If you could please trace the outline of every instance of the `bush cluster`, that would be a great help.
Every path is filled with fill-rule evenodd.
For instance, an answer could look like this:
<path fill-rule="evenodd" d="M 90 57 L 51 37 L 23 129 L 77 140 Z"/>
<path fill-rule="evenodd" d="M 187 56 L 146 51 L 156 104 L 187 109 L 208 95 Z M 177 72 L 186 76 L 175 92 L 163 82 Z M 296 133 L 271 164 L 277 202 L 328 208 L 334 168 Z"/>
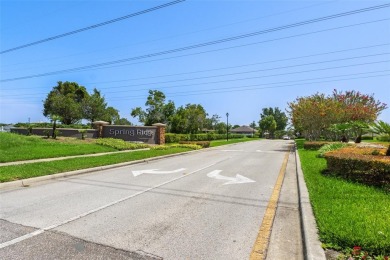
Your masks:
<path fill-rule="evenodd" d="M 213 133 L 201 134 L 182 134 L 166 133 L 165 138 L 165 142 L 168 143 L 178 143 L 182 141 L 208 141 L 226 139 L 226 134 L 217 134 Z M 246 135 L 233 134 L 229 134 L 229 138 L 233 139 L 244 138 L 245 136 Z"/>
<path fill-rule="evenodd" d="M 146 144 L 140 143 L 133 143 L 127 142 L 121 139 L 107 138 L 100 138 L 96 140 L 96 144 L 111 147 L 118 150 L 132 150 L 145 148 L 149 148 L 150 146 Z"/>
<path fill-rule="evenodd" d="M 167 150 L 173 148 L 186 148 L 194 150 L 198 150 L 203 148 L 202 147 L 198 145 L 192 144 L 175 144 L 171 145 L 164 145 L 152 146 L 151 149 L 154 150 Z"/>
<path fill-rule="evenodd" d="M 197 145 L 203 147 L 201 148 L 206 148 L 210 147 L 210 141 L 180 141 L 179 144 L 192 145 Z"/>
<path fill-rule="evenodd" d="M 323 158 L 325 153 L 332 151 L 348 146 L 348 144 L 347 143 L 343 143 L 339 142 L 337 143 L 330 143 L 322 146 L 318 151 L 319 153 L 318 157 Z"/>
<path fill-rule="evenodd" d="M 333 143 L 334 142 L 322 141 L 311 141 L 309 142 L 305 142 L 303 146 L 305 150 L 318 150 L 325 145 Z"/>
<path fill-rule="evenodd" d="M 327 168 L 329 172 L 349 179 L 352 179 L 369 184 L 385 187 L 386 189 L 390 189 L 390 157 L 385 155 L 387 149 L 373 148 L 346 147 L 341 149 L 325 153 L 324 156 L 327 162 Z"/>
<path fill-rule="evenodd" d="M 26 128 L 30 127 L 37 128 L 51 128 L 53 127 L 53 123 L 49 123 L 47 122 L 45 123 L 30 123 L 32 124 L 26 123 L 18 123 L 13 126 L 17 127 L 21 127 Z M 57 128 L 64 128 L 83 129 L 91 129 L 91 125 L 75 124 L 67 125 L 58 123 L 56 124 Z"/>

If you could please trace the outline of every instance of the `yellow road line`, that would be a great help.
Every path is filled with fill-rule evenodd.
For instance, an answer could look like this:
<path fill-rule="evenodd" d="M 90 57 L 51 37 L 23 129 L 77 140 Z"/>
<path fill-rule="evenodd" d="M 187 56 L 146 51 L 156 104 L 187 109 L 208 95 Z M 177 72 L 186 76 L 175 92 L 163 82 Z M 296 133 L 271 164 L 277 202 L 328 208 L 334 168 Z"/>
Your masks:
<path fill-rule="evenodd" d="M 289 155 L 289 151 L 286 154 L 281 168 L 275 185 L 264 216 L 257 238 L 253 247 L 252 252 L 249 259 L 252 260 L 264 260 L 266 256 L 266 251 L 268 247 L 271 230 L 276 212 L 277 205 L 279 198 L 281 188 L 285 174 L 286 169 Z"/>

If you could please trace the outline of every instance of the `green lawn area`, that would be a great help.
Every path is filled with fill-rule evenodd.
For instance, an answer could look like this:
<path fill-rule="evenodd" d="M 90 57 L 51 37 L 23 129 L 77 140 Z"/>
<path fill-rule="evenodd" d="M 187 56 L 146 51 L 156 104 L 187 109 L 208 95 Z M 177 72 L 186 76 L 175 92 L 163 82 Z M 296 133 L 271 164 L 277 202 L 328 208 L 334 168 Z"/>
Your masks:
<path fill-rule="evenodd" d="M 115 148 L 95 144 L 94 142 L 90 142 L 74 139 L 67 139 L 66 141 L 60 140 L 47 139 L 37 136 L 25 136 L 9 133 L 0 133 L 0 163 L 15 161 L 48 158 L 76 155 L 91 154 L 96 153 L 117 151 Z"/>
<path fill-rule="evenodd" d="M 355 246 L 360 246 L 363 250 L 367 251 L 371 254 L 380 255 L 390 255 L 390 194 L 380 189 L 368 186 L 343 179 L 325 175 L 321 172 L 326 168 L 326 160 L 322 158 L 317 158 L 318 151 L 303 150 L 303 140 L 297 140 L 298 149 L 305 180 L 310 194 L 310 199 L 316 219 L 319 230 L 320 239 L 326 247 L 333 248 L 339 250 L 346 250 Z"/>
<path fill-rule="evenodd" d="M 101 166 L 133 161 L 182 152 L 188 151 L 192 149 L 176 147 L 163 150 L 155 150 L 137 151 L 126 153 L 118 153 L 93 157 L 84 157 L 47 162 L 43 162 L 26 164 L 0 167 L 0 182 L 5 182 L 22 179 L 41 176 L 70 171 L 84 169 Z"/>

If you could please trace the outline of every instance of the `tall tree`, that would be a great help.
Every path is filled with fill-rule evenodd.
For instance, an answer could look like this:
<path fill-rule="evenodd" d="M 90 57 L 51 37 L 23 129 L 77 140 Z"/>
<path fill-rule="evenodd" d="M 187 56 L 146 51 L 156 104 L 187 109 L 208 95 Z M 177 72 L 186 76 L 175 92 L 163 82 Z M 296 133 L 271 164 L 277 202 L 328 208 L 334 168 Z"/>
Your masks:
<path fill-rule="evenodd" d="M 259 123 L 259 126 L 263 133 L 268 132 L 273 138 L 274 133 L 277 128 L 277 124 L 276 120 L 275 120 L 273 115 L 269 115 L 262 118 Z"/>
<path fill-rule="evenodd" d="M 168 103 L 165 103 L 166 96 L 163 92 L 156 90 L 149 90 L 149 94 L 147 100 L 145 104 L 147 110 L 143 110 L 141 107 L 137 107 L 131 110 L 131 117 L 138 117 L 138 120 L 146 125 L 151 125 L 155 123 L 162 123 L 169 124 L 171 118 L 175 112 L 175 106 L 173 101 L 169 101 Z"/>
<path fill-rule="evenodd" d="M 178 108 L 176 113 L 172 118 L 172 126 L 171 131 L 175 133 L 186 133 L 195 134 L 200 132 L 204 126 L 206 119 L 206 112 L 204 108 L 200 105 L 194 104 L 188 104 L 184 107 L 182 106 Z"/>
<path fill-rule="evenodd" d="M 48 93 L 47 98 L 43 101 L 44 103 L 43 115 L 47 117 L 51 115 L 59 115 L 60 121 L 64 124 L 73 124 L 79 122 L 83 117 L 82 108 L 82 104 L 83 100 L 89 96 L 84 86 L 80 86 L 74 82 L 65 82 L 59 81 L 55 87 Z"/>
<path fill-rule="evenodd" d="M 356 126 L 360 122 L 364 124 L 370 123 L 374 121 L 382 110 L 386 109 L 387 105 L 374 99 L 373 95 L 367 95 L 354 91 L 339 92 L 334 90 L 333 95 L 327 96 L 324 94 L 317 93 L 311 96 L 305 97 L 298 97 L 295 101 L 288 103 L 290 116 L 295 129 L 303 133 L 307 139 L 317 139 L 324 133 L 326 129 L 331 129 L 333 124 L 338 124 L 343 127 L 347 125 L 352 126 Z M 347 129 L 341 129 L 340 132 L 345 132 Z M 360 128 L 358 138 L 361 133 Z"/>
<path fill-rule="evenodd" d="M 107 102 L 106 104 L 105 99 L 101 94 L 95 87 L 92 94 L 84 99 L 82 103 L 83 115 L 83 117 L 91 122 L 91 123 L 97 120 L 102 120 L 107 119 L 106 112 L 107 106 Z M 111 124 L 111 119 L 109 121 Z"/>
<path fill-rule="evenodd" d="M 117 123 L 120 119 L 119 111 L 116 109 L 110 106 L 105 109 L 104 114 L 102 118 L 102 120 L 109 122 L 112 124 L 117 124 L 116 121 Z M 125 123 L 128 125 L 131 123 L 127 121 L 129 123 Z"/>
<path fill-rule="evenodd" d="M 204 123 L 204 128 L 206 128 L 210 130 L 216 130 L 216 127 L 219 122 L 221 118 L 219 115 L 215 114 L 213 115 L 211 116 L 213 117 L 206 118 L 205 122 Z"/>
<path fill-rule="evenodd" d="M 345 92 L 334 90 L 333 93 L 333 98 L 341 104 L 342 108 L 342 121 L 346 122 L 351 121 L 360 121 L 368 123 L 374 122 L 380 113 L 382 111 L 387 108 L 387 105 L 379 101 L 375 100 L 374 95 L 363 94 L 358 91 L 345 91 Z"/>
<path fill-rule="evenodd" d="M 273 116 L 274 119 L 277 125 L 276 126 L 276 130 L 285 130 L 285 129 L 287 125 L 288 119 L 287 115 L 283 112 L 277 107 L 274 108 L 270 107 L 268 108 L 264 108 L 263 107 L 262 112 L 260 115 L 261 120 L 260 121 L 268 116 Z"/>

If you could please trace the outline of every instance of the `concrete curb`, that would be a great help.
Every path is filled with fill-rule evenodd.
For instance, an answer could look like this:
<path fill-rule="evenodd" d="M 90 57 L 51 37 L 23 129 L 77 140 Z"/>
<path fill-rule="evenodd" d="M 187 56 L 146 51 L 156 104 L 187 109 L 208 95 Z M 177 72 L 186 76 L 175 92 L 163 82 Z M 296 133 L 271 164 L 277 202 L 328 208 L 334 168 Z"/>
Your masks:
<path fill-rule="evenodd" d="M 309 195 L 304 178 L 299 157 L 297 150 L 295 150 L 296 162 L 296 170 L 298 182 L 299 207 L 300 213 L 304 252 L 305 259 L 312 260 L 326 260 L 325 252 L 321 246 L 318 236 L 318 231 L 315 218 L 313 212 L 310 202 Z"/>

